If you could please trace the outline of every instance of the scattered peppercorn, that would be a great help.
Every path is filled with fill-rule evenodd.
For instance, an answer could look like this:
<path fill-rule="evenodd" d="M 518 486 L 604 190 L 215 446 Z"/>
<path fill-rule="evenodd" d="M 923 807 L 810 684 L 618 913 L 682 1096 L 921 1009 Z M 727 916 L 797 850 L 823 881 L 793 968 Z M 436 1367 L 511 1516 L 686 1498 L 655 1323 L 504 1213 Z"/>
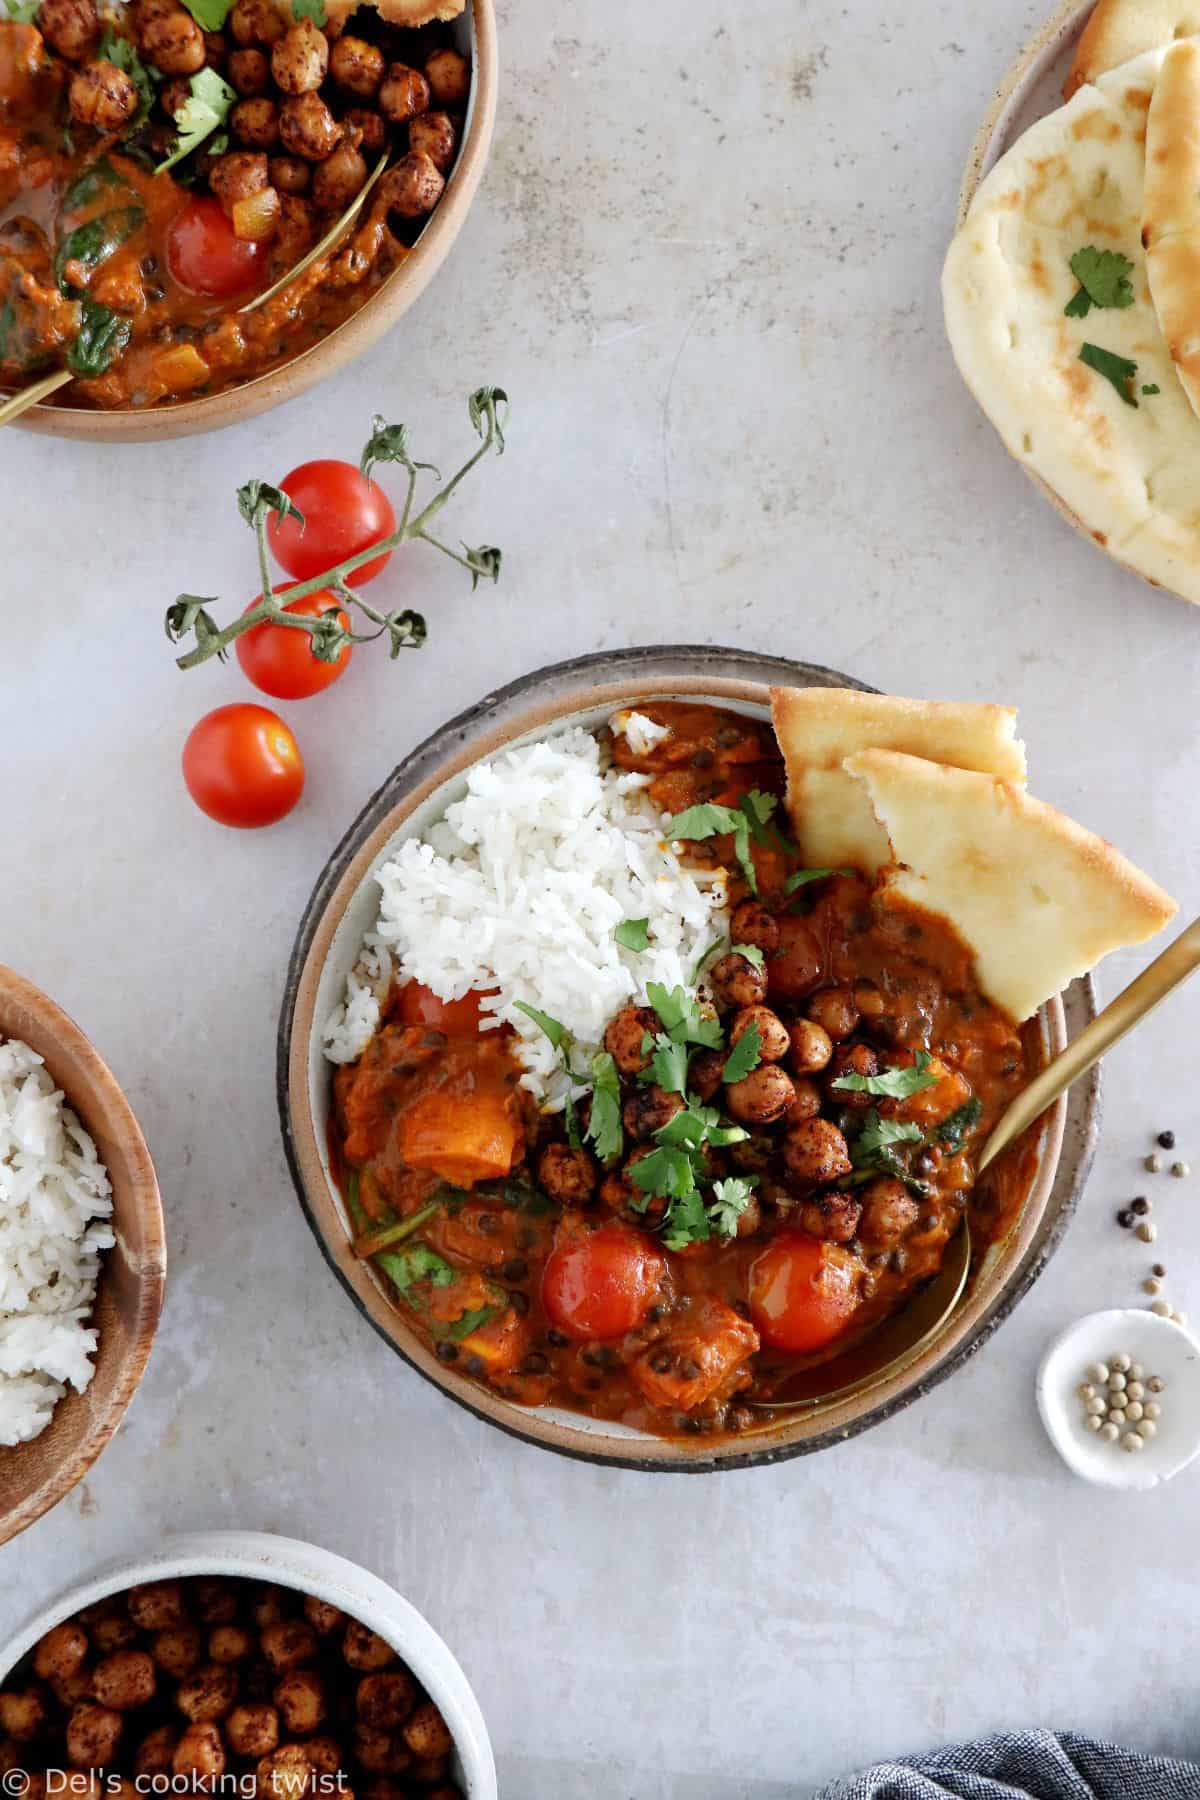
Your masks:
<path fill-rule="evenodd" d="M 1144 1165 L 1148 1172 L 1153 1173 L 1157 1173 L 1161 1172 L 1162 1166 L 1162 1158 L 1156 1153 L 1152 1153 L 1145 1158 Z"/>
<path fill-rule="evenodd" d="M 1165 1277 L 1167 1272 L 1165 1265 L 1159 1263 L 1155 1263 L 1152 1268 L 1153 1275 L 1161 1279 Z"/>
<path fill-rule="evenodd" d="M 1144 1221 L 1137 1228 L 1137 1235 L 1141 1241 L 1148 1243 L 1154 1242 L 1157 1236 L 1157 1228 L 1152 1221 Z"/>
<path fill-rule="evenodd" d="M 1123 1208 L 1118 1211 L 1116 1215 L 1117 1222 L 1123 1229 L 1132 1229 L 1135 1223 L 1135 1214 L 1131 1208 Z"/>
<path fill-rule="evenodd" d="M 1138 1196 L 1131 1203 L 1131 1209 L 1137 1216 L 1144 1216 L 1150 1212 L 1151 1208 L 1151 1203 L 1146 1196 Z"/>
<path fill-rule="evenodd" d="M 1190 1174 L 1190 1165 L 1183 1161 L 1176 1161 L 1171 1166 L 1170 1174 L 1177 1178 L 1187 1178 Z"/>
<path fill-rule="evenodd" d="M 1168 1129 L 1158 1133 L 1156 1141 L 1161 1148 L 1165 1150 L 1172 1150 L 1175 1146 L 1176 1140 L 1175 1133 Z"/>

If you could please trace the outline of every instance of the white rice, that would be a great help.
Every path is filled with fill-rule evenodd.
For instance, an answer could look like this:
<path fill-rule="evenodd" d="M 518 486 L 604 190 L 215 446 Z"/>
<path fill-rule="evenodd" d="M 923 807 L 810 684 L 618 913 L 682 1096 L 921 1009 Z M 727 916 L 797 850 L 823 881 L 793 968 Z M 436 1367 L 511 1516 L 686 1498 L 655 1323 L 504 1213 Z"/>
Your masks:
<path fill-rule="evenodd" d="M 643 999 L 648 981 L 691 988 L 698 958 L 728 931 L 725 872 L 687 870 L 663 837 L 664 818 L 645 795 L 648 777 L 603 767 L 599 743 L 591 733 L 575 727 L 549 739 L 508 752 L 469 771 L 467 793 L 420 839 L 408 839 L 378 871 L 381 910 L 341 1004 L 326 1024 L 325 1054 L 335 1062 L 353 1061 L 375 1032 L 393 966 L 402 980 L 420 980 L 445 1001 L 488 990 L 485 1024 L 509 1023 L 517 1033 L 525 1085 L 549 1108 L 561 1106 L 570 1084 L 553 1045 L 515 1003 L 529 1002 L 563 1023 L 573 1043 L 573 1069 L 584 1073 L 608 1022 L 626 1001 Z M 640 954 L 620 947 L 612 934 L 623 920 L 647 918 L 649 947 Z"/>
<path fill-rule="evenodd" d="M 11 1446 L 40 1435 L 69 1384 L 82 1393 L 91 1382 L 97 1333 L 86 1325 L 93 1305 L 101 1251 L 112 1247 L 110 1182 L 93 1143 L 47 1073 L 41 1057 L 19 1040 L 0 1041 L 0 1446 Z"/>

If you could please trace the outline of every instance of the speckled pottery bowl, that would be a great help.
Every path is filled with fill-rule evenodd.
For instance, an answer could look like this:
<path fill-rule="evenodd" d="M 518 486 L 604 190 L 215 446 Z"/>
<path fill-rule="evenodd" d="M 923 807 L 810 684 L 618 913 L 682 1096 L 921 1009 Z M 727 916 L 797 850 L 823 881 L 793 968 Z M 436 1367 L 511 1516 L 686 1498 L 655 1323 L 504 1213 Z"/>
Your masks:
<path fill-rule="evenodd" d="M 462 793 L 468 767 L 499 750 L 573 723 L 594 728 L 620 705 L 650 698 L 705 700 L 758 718 L 769 717 L 770 685 L 864 687 L 851 677 L 809 664 L 716 647 L 630 649 L 578 659 L 525 676 L 449 722 L 403 760 L 361 812 L 325 867 L 304 914 L 289 968 L 278 1037 L 277 1080 L 282 1132 L 298 1196 L 326 1259 L 360 1311 L 413 1368 L 468 1410 L 529 1443 L 586 1460 L 651 1471 L 700 1472 L 770 1463 L 830 1445 L 881 1421 L 943 1380 L 975 1352 L 1033 1283 L 1063 1235 L 1090 1166 L 1099 1126 L 1098 1077 L 1094 1071 L 1043 1120 L 1036 1173 L 1025 1206 L 1008 1237 L 989 1251 L 964 1301 L 935 1338 L 907 1366 L 836 1402 L 820 1404 L 736 1437 L 664 1439 L 554 1408 L 524 1408 L 454 1377 L 410 1330 L 378 1273 L 353 1255 L 344 1204 L 329 1171 L 328 1138 L 332 1077 L 321 1046 L 321 1025 L 336 1004 L 378 907 L 373 874 L 401 836 L 422 833 Z M 1095 1013 L 1091 983 L 1081 981 L 1043 1008 L 1042 1029 L 1052 1054 Z"/>

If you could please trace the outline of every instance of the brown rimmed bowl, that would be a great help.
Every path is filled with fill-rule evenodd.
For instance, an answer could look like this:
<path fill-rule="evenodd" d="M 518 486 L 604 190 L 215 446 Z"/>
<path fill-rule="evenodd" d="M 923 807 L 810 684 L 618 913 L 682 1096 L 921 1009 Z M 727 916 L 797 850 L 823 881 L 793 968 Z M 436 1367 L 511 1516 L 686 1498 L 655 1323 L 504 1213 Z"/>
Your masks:
<path fill-rule="evenodd" d="M 1036 1173 L 1022 1213 L 1008 1237 L 989 1252 L 965 1300 L 938 1336 L 906 1368 L 836 1403 L 730 1438 L 659 1438 L 555 1408 L 525 1408 L 457 1378 L 409 1328 L 380 1275 L 353 1255 L 344 1205 L 330 1173 L 327 1138 L 333 1073 L 321 1050 L 321 1027 L 338 1000 L 378 908 L 373 873 L 403 837 L 423 832 L 463 790 L 467 769 L 497 751 L 570 724 L 596 725 L 619 705 L 650 698 L 699 698 L 757 717 L 769 717 L 770 685 L 864 687 L 855 679 L 824 668 L 736 650 L 684 646 L 604 653 L 549 667 L 503 688 L 442 727 L 402 761 L 356 819 L 322 872 L 302 920 L 287 976 L 277 1047 L 277 1090 L 285 1148 L 302 1207 L 329 1264 L 362 1314 L 416 1370 L 469 1411 L 524 1441 L 583 1460 L 658 1472 L 701 1472 L 771 1463 L 841 1442 L 915 1400 L 973 1355 L 1033 1283 L 1061 1239 L 1090 1167 L 1099 1128 L 1099 1083 L 1095 1071 L 1049 1112 L 1042 1124 Z M 1043 1008 L 1041 1027 L 1052 1054 L 1094 1014 L 1094 993 L 1086 980 Z"/>
<path fill-rule="evenodd" d="M 115 1246 L 104 1253 L 91 1323 L 99 1333 L 92 1380 L 84 1395 L 69 1389 L 42 1435 L 23 1445 L 0 1448 L 0 1544 L 15 1536 L 61 1500 L 87 1473 L 117 1429 L 144 1372 L 156 1332 L 164 1292 L 166 1263 L 163 1217 L 155 1171 L 140 1128 L 114 1076 L 79 1027 L 40 990 L 7 968 L 0 967 L 0 1038 L 22 1040 L 42 1057 L 48 1072 L 93 1140 L 112 1184 Z"/>
<path fill-rule="evenodd" d="M 407 256 L 358 311 L 311 348 L 277 368 L 209 397 L 157 407 L 108 411 L 51 404 L 34 405 L 14 423 L 21 429 L 94 443 L 164 441 L 216 430 L 257 416 L 311 388 L 367 351 L 419 298 L 442 265 L 463 226 L 480 183 L 490 147 L 496 113 L 498 82 L 497 31 L 493 0 L 470 0 L 455 27 L 455 43 L 472 61 L 472 84 L 458 156 L 439 204 Z"/>

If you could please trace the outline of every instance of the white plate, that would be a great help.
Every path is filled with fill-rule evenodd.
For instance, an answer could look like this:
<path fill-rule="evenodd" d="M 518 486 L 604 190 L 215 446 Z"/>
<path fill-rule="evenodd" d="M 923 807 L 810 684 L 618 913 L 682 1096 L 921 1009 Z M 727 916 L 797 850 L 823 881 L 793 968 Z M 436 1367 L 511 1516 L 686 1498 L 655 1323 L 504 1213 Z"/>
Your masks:
<path fill-rule="evenodd" d="M 1200 1452 L 1200 1344 L 1189 1330 L 1146 1309 L 1126 1308 L 1097 1312 L 1077 1320 L 1055 1339 L 1042 1360 L 1037 1379 L 1037 1403 L 1046 1431 L 1065 1462 L 1079 1477 L 1099 1485 L 1134 1490 L 1150 1489 L 1178 1475 Z M 1158 1400 L 1162 1409 L 1157 1431 L 1140 1452 L 1127 1451 L 1089 1431 L 1084 1424 L 1085 1403 L 1078 1391 L 1090 1363 L 1109 1363 L 1122 1352 L 1144 1366 L 1147 1376 L 1160 1375 L 1167 1385 Z"/>

